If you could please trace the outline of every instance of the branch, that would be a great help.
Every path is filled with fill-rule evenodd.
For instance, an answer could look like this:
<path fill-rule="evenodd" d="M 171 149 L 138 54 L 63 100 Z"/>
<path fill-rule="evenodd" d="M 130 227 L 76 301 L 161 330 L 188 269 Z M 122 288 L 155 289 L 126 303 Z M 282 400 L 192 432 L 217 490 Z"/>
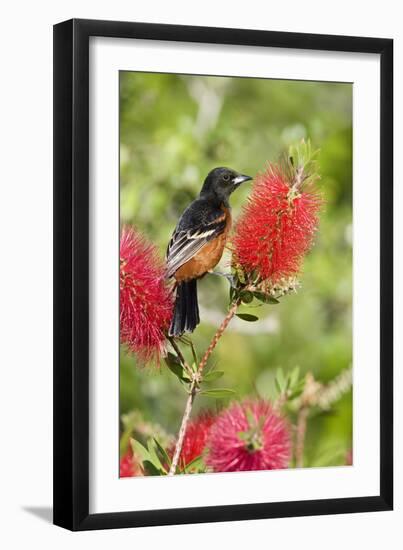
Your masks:
<path fill-rule="evenodd" d="M 176 340 L 172 337 L 168 337 L 168 338 L 180 361 L 190 378 L 192 378 L 193 372 L 191 368 L 186 361 L 179 347 L 175 341 Z"/>
<path fill-rule="evenodd" d="M 295 174 L 294 180 L 292 183 L 292 188 L 296 189 L 296 190 L 300 189 L 303 182 L 305 178 L 304 170 L 304 166 L 300 166 L 296 169 Z"/>
<path fill-rule="evenodd" d="M 193 404 L 198 388 L 200 382 L 202 378 L 202 373 L 210 356 L 227 327 L 229 323 L 234 316 L 241 302 L 241 298 L 237 298 L 232 304 L 226 316 L 222 322 L 219 328 L 216 332 L 211 342 L 197 368 L 196 372 L 192 374 L 192 381 L 187 402 L 179 431 L 170 470 L 168 475 L 174 475 L 176 472 L 186 432 L 192 409 Z"/>
<path fill-rule="evenodd" d="M 297 416 L 295 450 L 296 467 L 303 468 L 303 462 L 305 438 L 307 427 L 307 421 L 310 409 L 315 406 L 323 410 L 329 410 L 332 404 L 340 399 L 346 392 L 350 390 L 352 383 L 352 372 L 350 368 L 343 371 L 334 379 L 326 385 L 320 383 L 316 380 L 311 372 L 306 373 L 304 390 L 299 398 L 295 401 L 294 408 L 298 411 Z"/>
<path fill-rule="evenodd" d="M 305 377 L 305 385 L 299 402 L 297 419 L 296 432 L 295 452 L 296 466 L 298 469 L 303 467 L 305 437 L 307 428 L 307 420 L 310 409 L 315 403 L 316 398 L 322 386 L 321 384 L 316 381 L 312 373 L 308 372 Z"/>
<path fill-rule="evenodd" d="M 302 468 L 303 466 L 304 449 L 305 437 L 307 425 L 307 419 L 309 412 L 309 408 L 305 406 L 299 410 L 297 421 L 296 432 L 295 454 L 296 464 L 296 468 Z"/>
<path fill-rule="evenodd" d="M 232 304 L 228 312 L 221 325 L 215 334 L 200 363 L 197 370 L 198 373 L 201 374 L 207 362 L 209 357 L 216 346 L 218 342 L 228 325 L 231 320 L 234 316 L 241 302 L 241 298 L 237 298 Z"/>
<path fill-rule="evenodd" d="M 172 461 L 168 475 L 175 475 L 179 461 L 180 455 L 182 448 L 184 439 L 186 432 L 187 426 L 190 416 L 194 399 L 196 395 L 197 389 L 197 384 L 195 378 L 192 382 L 190 389 L 189 394 L 181 424 L 178 436 Z"/>

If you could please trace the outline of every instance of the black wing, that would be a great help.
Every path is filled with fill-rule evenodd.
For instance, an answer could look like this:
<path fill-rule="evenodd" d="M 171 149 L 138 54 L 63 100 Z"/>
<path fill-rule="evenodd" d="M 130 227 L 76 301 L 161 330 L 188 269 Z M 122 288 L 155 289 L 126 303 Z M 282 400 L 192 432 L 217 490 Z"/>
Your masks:
<path fill-rule="evenodd" d="M 182 216 L 173 234 L 167 249 L 167 263 L 166 278 L 172 277 L 177 270 L 194 256 L 205 244 L 219 235 L 224 231 L 226 225 L 225 214 L 221 209 L 212 207 L 199 200 L 191 204 Z"/>

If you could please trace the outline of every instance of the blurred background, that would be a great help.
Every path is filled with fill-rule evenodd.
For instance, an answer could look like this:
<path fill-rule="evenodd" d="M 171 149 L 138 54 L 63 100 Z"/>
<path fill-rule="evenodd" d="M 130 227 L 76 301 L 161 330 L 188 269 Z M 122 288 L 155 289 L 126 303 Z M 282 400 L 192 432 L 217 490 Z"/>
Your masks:
<path fill-rule="evenodd" d="M 352 364 L 352 84 L 239 78 L 208 77 L 120 72 L 120 147 L 121 223 L 133 224 L 158 246 L 162 256 L 179 216 L 198 193 L 206 174 L 215 166 L 226 166 L 253 176 L 300 138 L 309 138 L 314 149 L 319 149 L 320 187 L 326 201 L 315 245 L 305 261 L 298 294 L 284 297 L 279 305 L 262 307 L 258 310 L 259 322 L 248 323 L 238 319 L 233 320 L 214 353 L 213 361 L 225 374 L 218 384 L 235 389 L 240 397 L 258 395 L 269 398 L 274 396 L 274 379 L 278 366 L 287 372 L 299 365 L 302 374 L 311 371 L 320 382 L 328 382 Z M 165 367 L 138 367 L 135 356 L 128 356 L 122 349 L 120 365 L 120 412 L 126 420 L 157 424 L 164 434 L 177 434 L 187 395 L 174 375 Z M 352 446 L 352 392 L 348 391 L 328 412 L 315 415 L 309 419 L 304 462 L 307 466 L 345 465 L 346 455 Z M 205 349 L 226 312 L 228 301 L 228 283 L 224 278 L 208 275 L 198 285 L 202 323 L 193 335 L 193 341 L 200 352 Z M 231 196 L 234 220 L 251 189 L 248 182 Z M 224 405 L 209 398 L 197 396 L 193 415 L 202 409 L 214 409 Z M 226 257 L 216 269 L 226 270 Z"/>

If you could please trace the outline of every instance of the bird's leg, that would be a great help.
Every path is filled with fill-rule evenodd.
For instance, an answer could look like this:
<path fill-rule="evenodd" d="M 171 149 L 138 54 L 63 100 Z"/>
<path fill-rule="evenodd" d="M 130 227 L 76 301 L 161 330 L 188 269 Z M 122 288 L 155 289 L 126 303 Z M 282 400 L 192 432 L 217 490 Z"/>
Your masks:
<path fill-rule="evenodd" d="M 235 280 L 234 276 L 230 273 L 226 273 L 210 270 L 209 273 L 214 275 L 221 276 L 227 279 L 231 287 L 235 287 Z"/>

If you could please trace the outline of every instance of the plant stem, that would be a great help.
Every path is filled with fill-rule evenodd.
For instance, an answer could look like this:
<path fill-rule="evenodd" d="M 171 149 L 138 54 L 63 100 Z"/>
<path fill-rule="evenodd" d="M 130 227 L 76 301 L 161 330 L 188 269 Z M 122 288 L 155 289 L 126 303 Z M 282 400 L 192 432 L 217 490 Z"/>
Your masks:
<path fill-rule="evenodd" d="M 193 371 L 192 370 L 186 361 L 179 347 L 175 341 L 174 337 L 170 337 L 168 338 L 178 357 L 182 365 L 187 372 L 187 374 L 191 377 L 192 377 Z"/>
<path fill-rule="evenodd" d="M 177 469 L 185 435 L 192 408 L 193 403 L 196 393 L 197 384 L 195 378 L 191 385 L 184 413 L 179 431 L 174 453 L 172 461 L 168 475 L 174 475 Z"/>
<path fill-rule="evenodd" d="M 296 169 L 294 181 L 292 183 L 292 187 L 296 189 L 298 189 L 301 185 L 304 180 L 304 166 L 300 166 Z"/>
<path fill-rule="evenodd" d="M 227 314 L 219 328 L 215 334 L 200 363 L 198 367 L 198 373 L 201 374 L 207 362 L 209 357 L 216 346 L 219 340 L 226 329 L 229 323 L 234 316 L 241 302 L 241 298 L 237 298 L 232 304 Z"/>
<path fill-rule="evenodd" d="M 229 323 L 234 316 L 241 302 L 240 298 L 237 298 L 232 304 L 226 316 L 222 322 L 219 328 L 216 332 L 211 342 L 197 368 L 197 372 L 192 374 L 192 380 L 186 405 L 178 435 L 174 453 L 170 469 L 168 475 L 174 475 L 177 469 L 187 427 L 191 413 L 193 404 L 204 367 L 205 367 L 210 356 L 227 327 Z"/>
<path fill-rule="evenodd" d="M 281 413 L 281 411 L 283 407 L 287 401 L 287 394 L 286 392 L 282 392 L 274 402 L 273 405 L 274 410 L 275 410 Z"/>
<path fill-rule="evenodd" d="M 198 359 L 196 351 L 192 340 L 190 338 L 190 345 L 195 366 L 198 364 Z"/>
<path fill-rule="evenodd" d="M 296 468 L 303 468 L 304 447 L 306 430 L 307 426 L 307 419 L 309 412 L 309 406 L 303 406 L 299 411 L 297 419 L 296 434 L 295 452 Z"/>

